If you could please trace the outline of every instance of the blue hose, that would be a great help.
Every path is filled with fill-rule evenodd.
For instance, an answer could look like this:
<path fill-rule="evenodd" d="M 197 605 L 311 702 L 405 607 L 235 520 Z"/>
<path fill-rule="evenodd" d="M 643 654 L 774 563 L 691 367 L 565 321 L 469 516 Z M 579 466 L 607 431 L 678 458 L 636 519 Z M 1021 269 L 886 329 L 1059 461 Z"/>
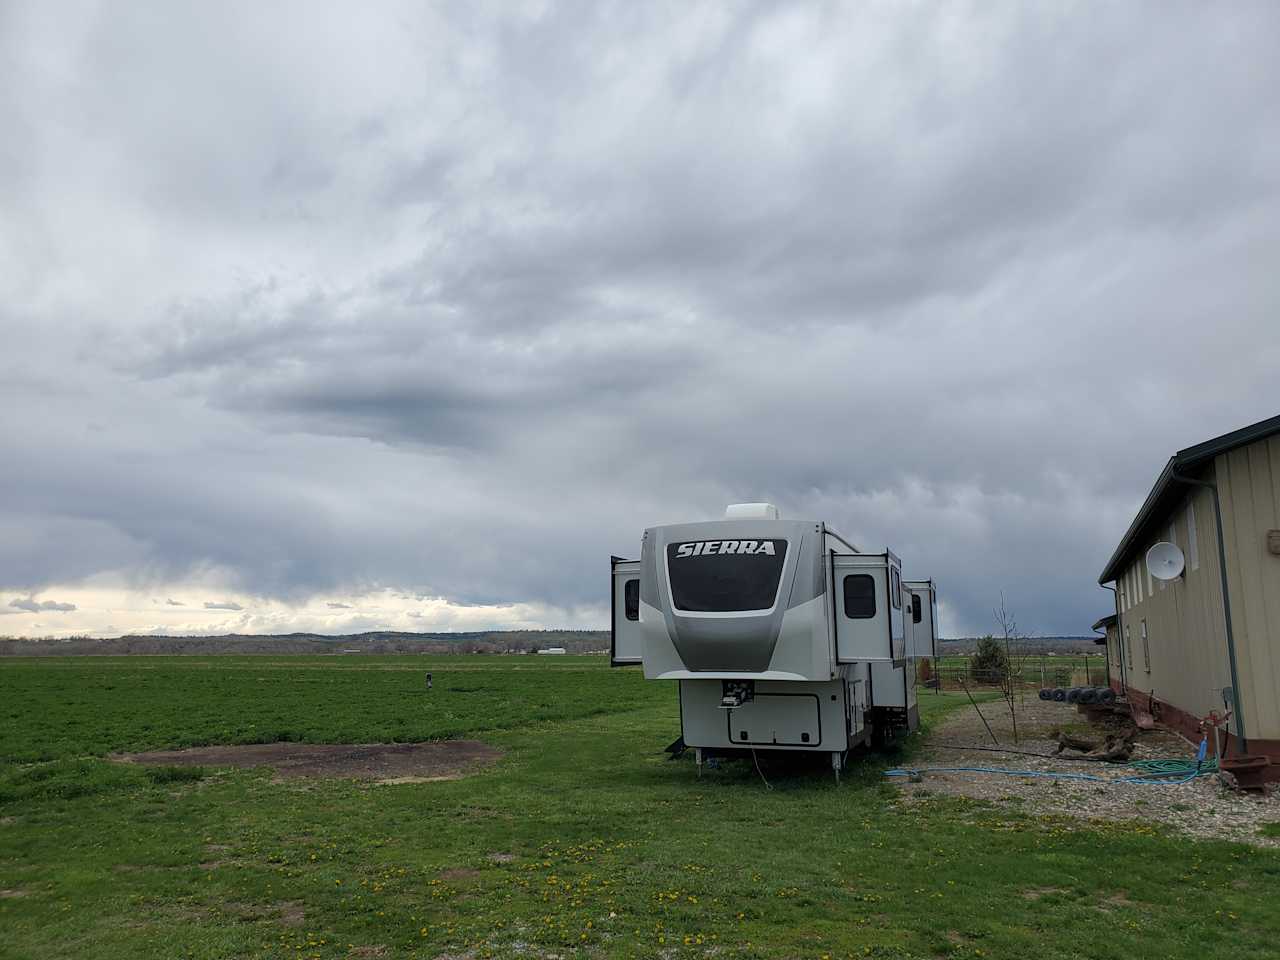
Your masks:
<path fill-rule="evenodd" d="M 955 773 L 962 772 L 1066 780 L 1075 780 L 1107 784 L 1122 783 L 1145 784 L 1181 784 L 1189 782 L 1199 776 L 1209 775 L 1213 770 L 1193 771 L 1180 778 L 1155 778 L 1147 776 L 1135 775 L 1117 778 L 1107 778 L 1088 774 L 1048 772 L 987 767 L 928 767 L 915 769 L 897 768 L 885 771 L 883 776 L 892 777 L 903 777 L 918 776 L 928 773 Z"/>

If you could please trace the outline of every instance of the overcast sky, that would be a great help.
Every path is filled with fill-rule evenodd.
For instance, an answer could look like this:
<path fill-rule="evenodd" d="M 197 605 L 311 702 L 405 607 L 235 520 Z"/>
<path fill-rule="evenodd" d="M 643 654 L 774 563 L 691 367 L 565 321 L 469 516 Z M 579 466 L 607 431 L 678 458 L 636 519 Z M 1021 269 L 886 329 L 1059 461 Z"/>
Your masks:
<path fill-rule="evenodd" d="M 719 517 L 728 501 L 770 499 L 788 516 L 824 520 L 865 547 L 892 548 L 913 576 L 938 580 L 946 634 L 987 632 L 1001 590 L 1026 631 L 1080 634 L 1112 604 L 1094 580 L 1172 451 L 1280 411 L 1280 7 L 1271 2 L 915 5 L 892 3 L 209 4 L 0 4 L 0 634 L 468 628 L 513 625 L 606 627 L 608 555 L 636 556 L 645 525 Z"/>

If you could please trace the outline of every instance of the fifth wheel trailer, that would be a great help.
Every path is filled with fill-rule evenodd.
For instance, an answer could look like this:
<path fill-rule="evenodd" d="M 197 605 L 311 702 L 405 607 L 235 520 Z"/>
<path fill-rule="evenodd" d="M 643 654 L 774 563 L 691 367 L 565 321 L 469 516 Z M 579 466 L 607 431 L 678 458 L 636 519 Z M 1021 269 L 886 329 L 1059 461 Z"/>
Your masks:
<path fill-rule="evenodd" d="M 788 750 L 828 753 L 837 777 L 849 750 L 862 744 L 885 742 L 918 727 L 914 661 L 934 653 L 937 596 L 932 581 L 903 581 L 901 560 L 890 551 L 865 553 L 820 521 L 784 521 L 771 504 L 734 504 L 721 520 L 657 526 L 644 530 L 639 560 L 612 558 L 612 666 L 641 665 L 646 678 L 678 681 L 683 742 L 694 750 L 700 768 L 706 754 L 730 755 L 746 750 Z"/>

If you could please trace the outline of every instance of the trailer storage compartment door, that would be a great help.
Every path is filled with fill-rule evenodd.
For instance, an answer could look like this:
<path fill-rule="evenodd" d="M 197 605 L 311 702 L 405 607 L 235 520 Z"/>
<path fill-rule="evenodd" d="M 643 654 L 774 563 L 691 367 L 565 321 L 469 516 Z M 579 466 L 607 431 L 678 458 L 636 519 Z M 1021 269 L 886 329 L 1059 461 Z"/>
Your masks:
<path fill-rule="evenodd" d="M 611 557 L 612 581 L 611 666 L 617 666 L 642 664 L 643 638 L 639 614 L 639 561 Z"/>
<path fill-rule="evenodd" d="M 814 694 L 781 694 L 757 693 L 753 700 L 727 711 L 728 737 L 731 742 L 754 746 L 818 747 L 822 742 L 821 722 L 818 696 Z"/>
<path fill-rule="evenodd" d="M 853 554 L 829 554 L 830 575 L 828 586 L 833 601 L 837 660 L 842 663 L 892 661 L 895 657 L 890 634 L 891 615 L 895 613 L 890 596 L 890 564 L 887 555 Z"/>

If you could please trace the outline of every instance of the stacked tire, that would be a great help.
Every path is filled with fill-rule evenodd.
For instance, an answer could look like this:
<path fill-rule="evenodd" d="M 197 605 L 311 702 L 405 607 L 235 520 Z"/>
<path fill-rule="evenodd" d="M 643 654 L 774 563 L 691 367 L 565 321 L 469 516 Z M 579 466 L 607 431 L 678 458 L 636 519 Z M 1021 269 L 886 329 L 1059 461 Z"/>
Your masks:
<path fill-rule="evenodd" d="M 1041 700 L 1058 702 L 1075 703 L 1090 705 L 1108 705 L 1114 703 L 1116 699 L 1116 692 L 1109 687 L 1103 687 L 1083 686 L 1066 688 L 1041 688 L 1038 695 Z"/>

